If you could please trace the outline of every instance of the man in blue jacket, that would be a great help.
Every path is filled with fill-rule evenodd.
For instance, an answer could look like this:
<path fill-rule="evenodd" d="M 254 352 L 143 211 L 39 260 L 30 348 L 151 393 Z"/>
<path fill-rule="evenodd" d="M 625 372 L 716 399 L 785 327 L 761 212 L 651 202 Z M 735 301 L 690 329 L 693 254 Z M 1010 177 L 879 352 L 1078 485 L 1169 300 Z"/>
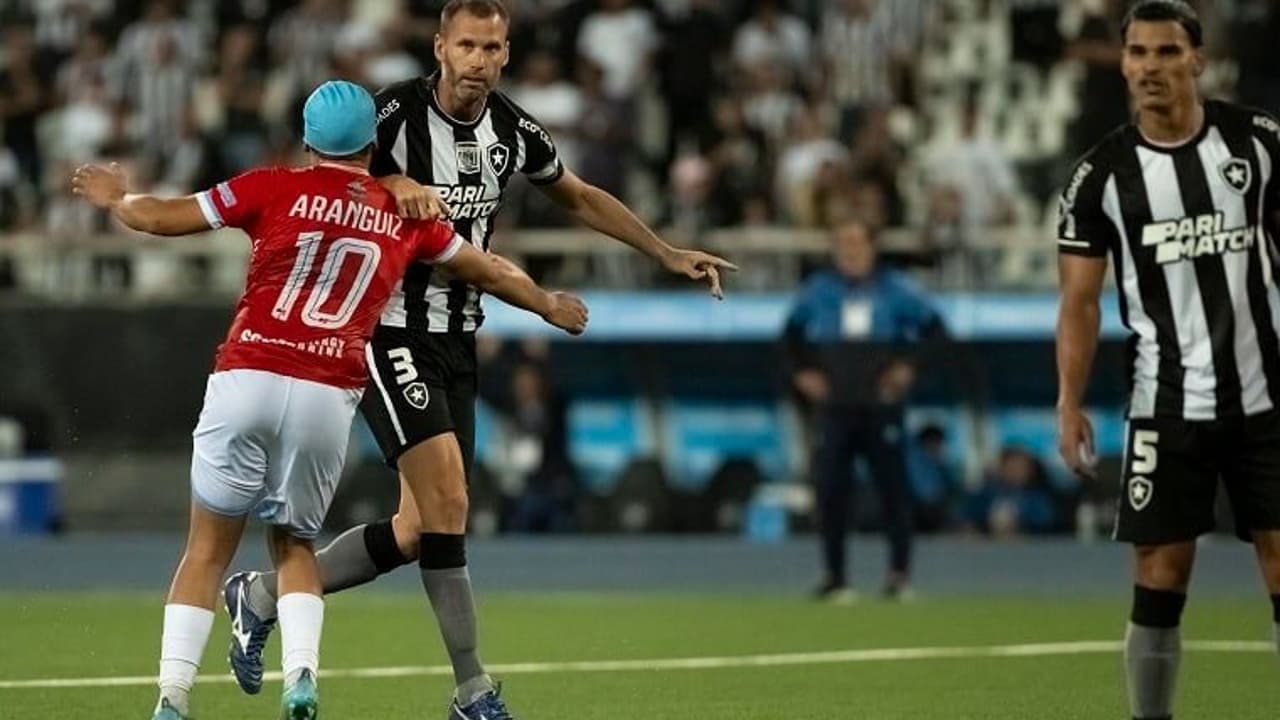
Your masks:
<path fill-rule="evenodd" d="M 903 404 L 914 380 L 915 365 L 903 349 L 946 334 L 940 316 L 925 296 L 905 275 L 877 263 L 876 231 L 864 222 L 851 217 L 832 229 L 833 267 L 811 277 L 801 291 L 786 321 L 785 342 L 794 387 L 814 409 L 814 442 L 812 466 L 818 493 L 818 511 L 826 576 L 816 592 L 820 599 L 838 602 L 852 599 L 845 572 L 845 543 L 853 486 L 853 461 L 860 456 L 865 460 L 882 502 L 884 523 L 890 544 L 890 570 L 883 589 L 886 596 L 897 599 L 908 589 L 912 530 L 904 460 Z"/>

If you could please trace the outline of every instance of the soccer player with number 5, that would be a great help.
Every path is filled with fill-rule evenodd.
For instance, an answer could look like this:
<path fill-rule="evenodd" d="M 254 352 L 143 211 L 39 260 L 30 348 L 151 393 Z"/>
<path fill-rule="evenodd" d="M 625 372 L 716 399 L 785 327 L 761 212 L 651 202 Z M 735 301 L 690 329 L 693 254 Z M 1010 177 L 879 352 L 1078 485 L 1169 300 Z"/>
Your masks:
<path fill-rule="evenodd" d="M 269 543 L 280 586 L 278 606 L 285 682 L 281 716 L 289 720 L 309 720 L 317 714 L 316 676 L 323 614 L 322 586 L 313 546 L 340 476 L 352 420 L 369 376 L 368 341 L 390 296 L 412 262 L 427 261 L 575 335 L 584 331 L 587 319 L 586 307 L 573 295 L 545 292 L 517 267 L 462 240 L 448 222 L 404 220 L 396 214 L 395 199 L 366 172 L 377 136 L 374 98 L 351 82 L 329 82 L 314 91 L 304 107 L 304 139 L 315 160 L 309 168 L 254 170 L 196 195 L 172 199 L 130 194 L 119 168 L 87 165 L 76 170 L 73 190 L 133 229 L 160 235 L 182 235 L 228 226 L 242 229 L 253 239 L 248 279 L 226 340 L 219 348 L 195 432 L 191 476 L 192 500 L 189 537 L 165 606 L 156 720 L 179 720 L 188 716 L 188 698 L 212 625 L 219 587 L 251 511 L 269 525 Z"/>
<path fill-rule="evenodd" d="M 1219 478 L 1230 499 L 1238 536 L 1254 545 L 1280 637 L 1280 290 L 1277 286 L 1277 219 L 1280 209 L 1280 125 L 1271 115 L 1228 103 L 1202 100 L 1196 82 L 1205 69 L 1201 24 L 1194 10 L 1182 0 L 1139 0 L 1123 22 L 1122 70 L 1137 112 L 1135 121 L 1115 130 L 1079 162 L 1061 199 L 1058 240 L 1062 294 L 1058 331 L 1060 453 L 1067 465 L 1086 477 L 1094 473 L 1093 432 L 1081 406 L 1099 334 L 1099 303 L 1110 254 L 1113 260 L 1122 320 L 1129 330 L 1130 397 L 1115 538 L 1135 546 L 1134 595 L 1124 644 L 1131 716 L 1137 720 L 1171 719 L 1181 650 L 1180 626 L 1199 536 L 1212 530 Z"/>

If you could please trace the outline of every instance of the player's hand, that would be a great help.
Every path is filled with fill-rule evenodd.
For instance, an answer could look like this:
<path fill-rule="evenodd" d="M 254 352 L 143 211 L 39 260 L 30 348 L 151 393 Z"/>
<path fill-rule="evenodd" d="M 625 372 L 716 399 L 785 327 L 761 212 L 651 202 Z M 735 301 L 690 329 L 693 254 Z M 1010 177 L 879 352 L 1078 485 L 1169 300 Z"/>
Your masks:
<path fill-rule="evenodd" d="M 549 323 L 564 330 L 573 335 L 579 335 L 583 333 L 588 323 L 588 308 L 580 298 L 570 293 L 564 292 L 548 292 L 550 302 L 549 307 L 542 317 Z"/>
<path fill-rule="evenodd" d="M 816 404 L 824 404 L 830 396 L 831 392 L 829 379 L 823 371 L 811 368 L 798 371 L 793 375 L 793 384 L 802 395 L 810 402 Z"/>
<path fill-rule="evenodd" d="M 427 220 L 439 218 L 448 219 L 450 209 L 433 188 L 423 185 L 403 175 L 393 175 L 377 179 L 379 183 L 396 199 L 398 214 L 405 218 Z"/>
<path fill-rule="evenodd" d="M 720 270 L 737 271 L 738 266 L 720 257 L 699 251 L 682 249 L 674 249 L 663 258 L 663 266 L 670 272 L 683 275 L 691 279 L 708 281 L 712 295 L 718 299 L 723 299 L 723 292 L 720 279 Z"/>
<path fill-rule="evenodd" d="M 1077 476 L 1087 479 L 1096 478 L 1096 457 L 1093 428 L 1085 413 L 1078 407 L 1060 407 L 1058 411 L 1059 451 L 1064 462 Z"/>
<path fill-rule="evenodd" d="M 81 165 L 74 171 L 71 181 L 73 193 L 83 197 L 98 208 L 109 208 L 124 197 L 127 187 L 127 183 L 124 173 L 116 163 L 112 163 L 108 166 L 91 164 Z"/>

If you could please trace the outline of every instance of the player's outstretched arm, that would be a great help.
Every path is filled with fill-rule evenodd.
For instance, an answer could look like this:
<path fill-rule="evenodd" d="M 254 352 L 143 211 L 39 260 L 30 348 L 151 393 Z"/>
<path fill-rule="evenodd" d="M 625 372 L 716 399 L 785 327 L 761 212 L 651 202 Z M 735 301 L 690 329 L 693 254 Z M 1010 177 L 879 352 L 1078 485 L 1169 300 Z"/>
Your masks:
<path fill-rule="evenodd" d="M 443 264 L 457 277 L 510 304 L 538 315 L 549 323 L 574 335 L 580 334 L 585 330 L 588 319 L 587 307 L 576 295 L 563 292 L 550 292 L 541 288 L 519 267 L 499 255 L 483 252 L 464 242 L 459 252 Z"/>
<path fill-rule="evenodd" d="M 1100 298 L 1107 267 L 1107 259 L 1062 253 L 1059 258 L 1061 296 L 1056 341 L 1059 387 L 1058 401 L 1059 437 L 1059 450 L 1066 465 L 1082 476 L 1093 476 L 1094 449 L 1092 428 L 1083 411 L 1084 395 L 1099 339 L 1100 317 Z"/>
<path fill-rule="evenodd" d="M 108 166 L 89 164 L 78 167 L 72 177 L 72 191 L 98 207 L 109 210 L 120 222 L 135 230 L 152 234 L 171 236 L 184 235 L 211 229 L 196 197 L 162 198 L 150 195 L 127 193 L 127 182 L 123 172 L 115 162 Z"/>
<path fill-rule="evenodd" d="M 738 269 L 736 265 L 722 258 L 704 252 L 673 247 L 660 238 L 620 201 L 609 193 L 585 182 L 566 169 L 562 176 L 553 183 L 538 186 L 555 202 L 589 227 L 627 244 L 661 263 L 668 271 L 693 279 L 707 282 L 713 295 L 719 299 L 724 298 L 719 276 L 722 270 L 733 271 Z"/>

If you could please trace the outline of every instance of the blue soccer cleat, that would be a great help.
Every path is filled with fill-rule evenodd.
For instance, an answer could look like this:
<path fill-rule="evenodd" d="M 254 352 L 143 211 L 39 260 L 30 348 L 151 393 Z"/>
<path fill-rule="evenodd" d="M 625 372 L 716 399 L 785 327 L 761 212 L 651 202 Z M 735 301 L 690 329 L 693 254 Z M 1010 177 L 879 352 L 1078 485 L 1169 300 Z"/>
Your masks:
<path fill-rule="evenodd" d="M 191 720 L 185 716 L 172 706 L 167 698 L 161 698 L 159 705 L 153 713 L 152 720 Z"/>
<path fill-rule="evenodd" d="M 318 693 L 313 675 L 310 670 L 303 670 L 296 681 L 283 693 L 281 704 L 281 720 L 315 720 L 318 713 Z"/>
<path fill-rule="evenodd" d="M 515 720 L 500 697 L 501 685 L 485 693 L 465 707 L 460 705 L 456 698 L 451 702 L 448 720 Z"/>
<path fill-rule="evenodd" d="M 225 585 L 224 598 L 226 610 L 231 620 L 231 640 L 229 654 L 229 662 L 234 676 L 239 686 L 245 693 L 253 695 L 261 691 L 263 680 L 262 650 L 276 622 L 274 618 L 262 619 L 250 608 L 247 600 L 249 584 L 259 575 L 253 572 L 241 572 L 231 576 Z"/>

